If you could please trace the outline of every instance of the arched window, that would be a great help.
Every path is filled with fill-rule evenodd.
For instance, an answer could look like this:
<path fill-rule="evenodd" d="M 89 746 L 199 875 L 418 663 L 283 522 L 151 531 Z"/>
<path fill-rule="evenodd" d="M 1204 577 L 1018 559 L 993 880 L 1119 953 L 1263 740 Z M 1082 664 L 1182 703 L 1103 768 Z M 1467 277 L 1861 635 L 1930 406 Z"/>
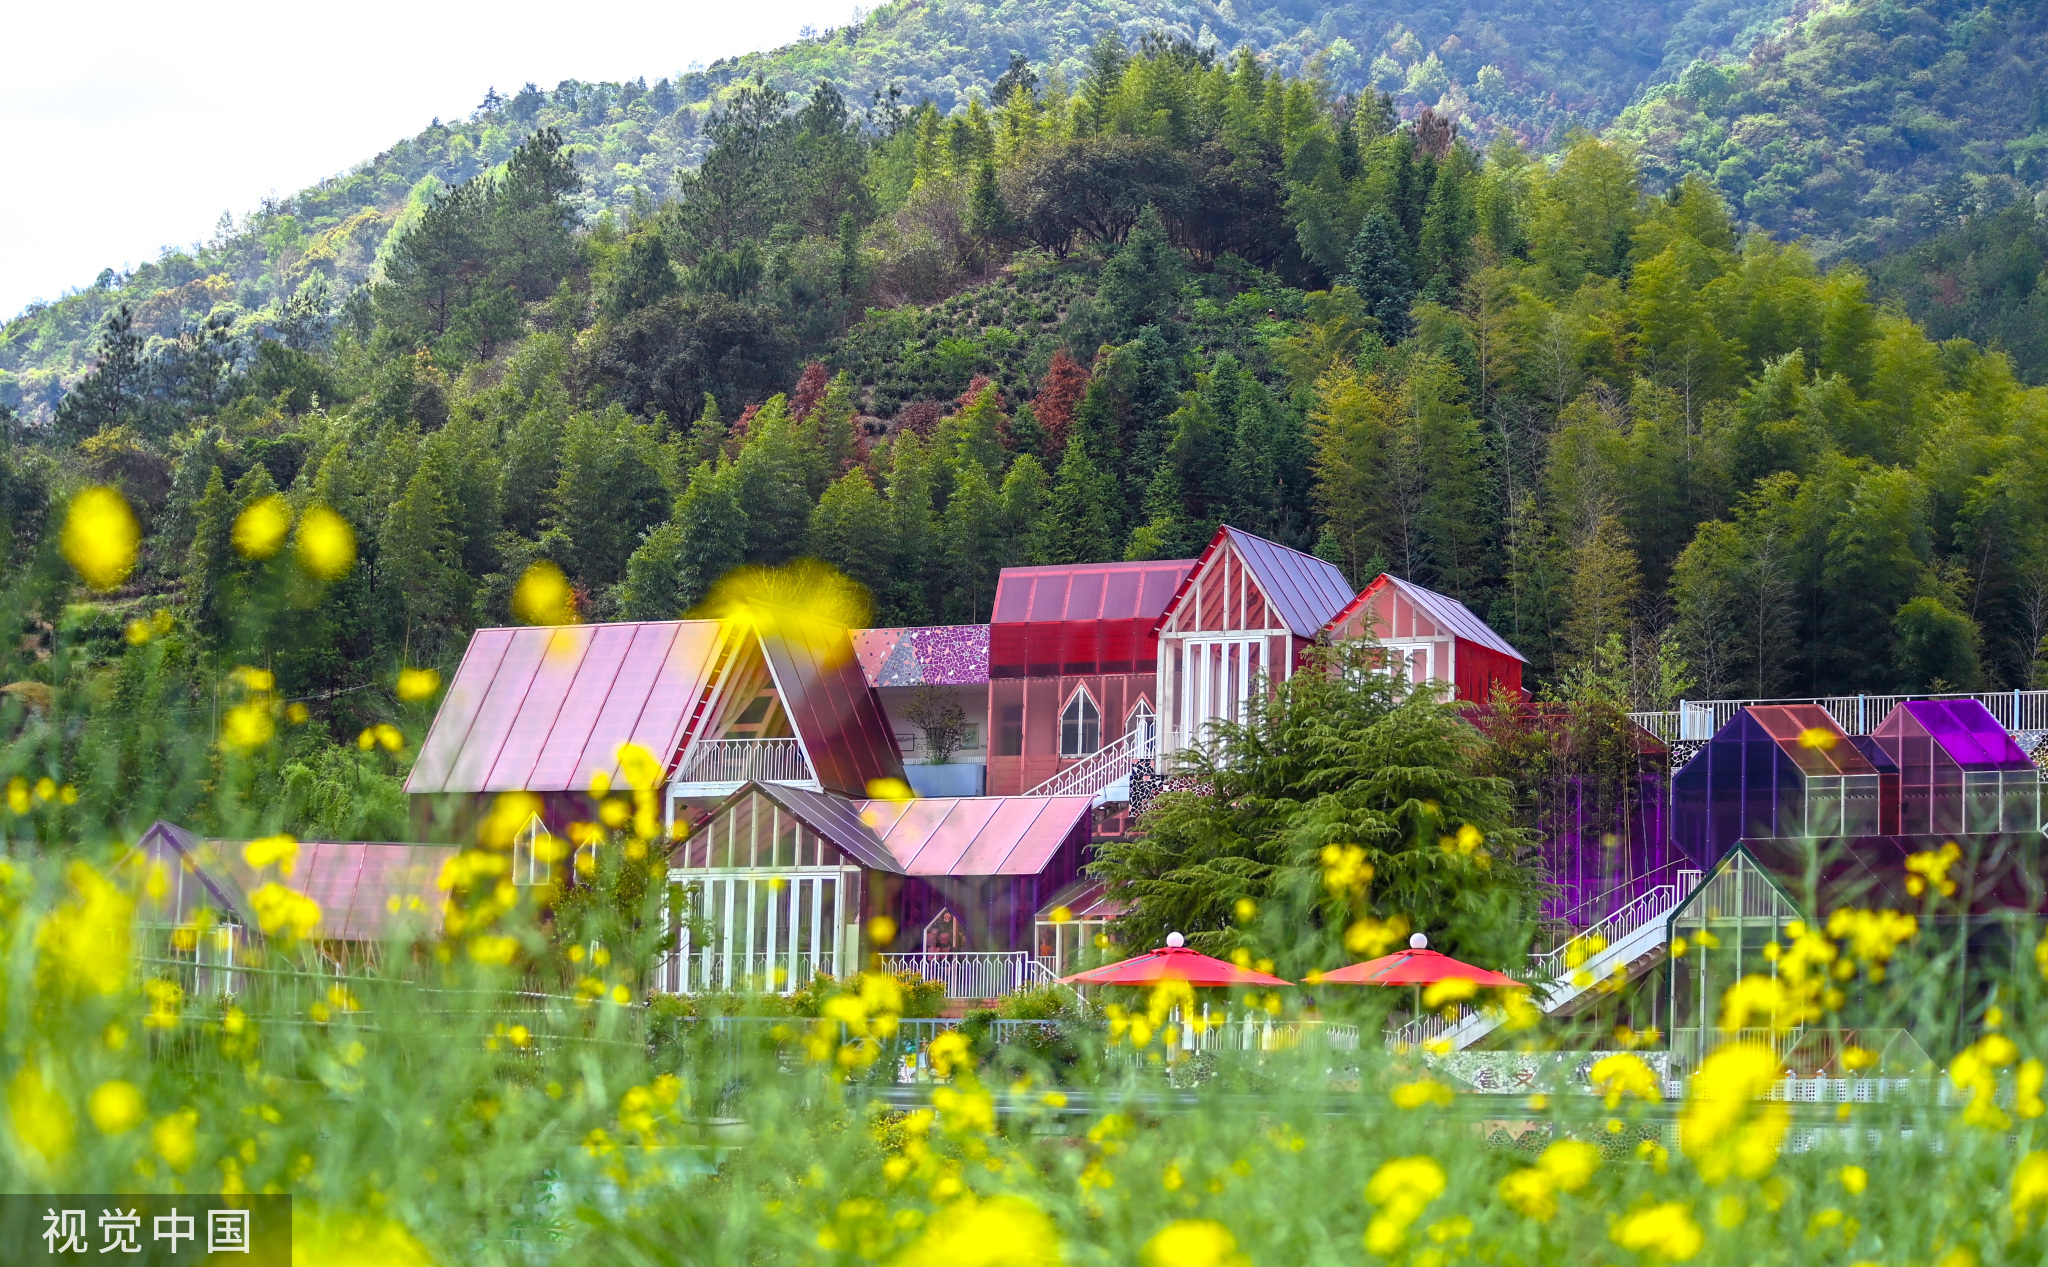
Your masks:
<path fill-rule="evenodd" d="M 1131 709 L 1126 721 L 1126 733 L 1134 736 L 1133 741 L 1138 756 L 1148 755 L 1155 751 L 1157 739 L 1157 719 L 1149 701 L 1142 699 Z"/>
<path fill-rule="evenodd" d="M 1100 749 L 1100 715 L 1098 707 L 1085 689 L 1077 689 L 1061 714 L 1061 756 L 1070 758 L 1088 755 Z"/>

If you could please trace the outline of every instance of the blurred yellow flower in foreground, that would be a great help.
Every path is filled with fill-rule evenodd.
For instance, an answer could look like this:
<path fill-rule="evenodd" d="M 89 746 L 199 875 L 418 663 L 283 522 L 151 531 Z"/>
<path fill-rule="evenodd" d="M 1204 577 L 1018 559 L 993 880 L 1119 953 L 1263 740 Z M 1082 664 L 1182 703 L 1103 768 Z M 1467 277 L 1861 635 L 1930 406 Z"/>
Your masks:
<path fill-rule="evenodd" d="M 1366 1186 L 1364 1198 L 1378 1208 L 1364 1235 L 1365 1249 L 1389 1257 L 1400 1247 L 1407 1229 L 1446 1187 L 1446 1175 L 1439 1163 L 1426 1155 L 1389 1160 L 1378 1167 Z"/>
<path fill-rule="evenodd" d="M 102 1083 L 88 1099 L 88 1112 L 95 1126 L 103 1133 L 110 1135 L 124 1133 L 139 1124 L 145 1115 L 145 1105 L 141 1092 L 131 1083 L 119 1079 Z"/>
<path fill-rule="evenodd" d="M 1238 1252 L 1236 1239 L 1226 1226 L 1214 1220 L 1198 1219 L 1182 1219 L 1169 1224 L 1146 1243 L 1141 1252 L 1143 1267 L 1245 1267 L 1250 1261 L 1246 1255 Z"/>
<path fill-rule="evenodd" d="M 97 589 L 110 590 L 123 583 L 135 564 L 141 534 L 138 522 L 121 493 L 110 486 L 93 486 L 81 491 L 72 499 L 61 534 L 61 551 L 87 584 Z"/>
<path fill-rule="evenodd" d="M 2010 1203 L 2013 1216 L 2022 1231 L 2028 1227 L 2035 1212 L 2042 1207 L 2048 1207 L 2048 1152 L 2034 1151 L 2022 1158 L 2014 1170 Z"/>
<path fill-rule="evenodd" d="M 258 888 L 248 895 L 261 929 L 267 935 L 276 935 L 282 932 L 301 938 L 310 936 L 317 927 L 321 916 L 320 906 L 312 898 L 272 881 Z"/>
<path fill-rule="evenodd" d="M 222 741 L 230 747 L 247 751 L 262 747 L 275 736 L 275 725 L 270 701 L 266 699 L 252 699 L 229 709 L 222 720 Z"/>
<path fill-rule="evenodd" d="M 280 874 L 288 876 L 293 873 L 298 852 L 298 842 L 291 834 L 280 834 L 250 841 L 243 848 L 243 860 L 251 869 L 259 870 L 276 864 Z"/>
<path fill-rule="evenodd" d="M 258 560 L 271 558 L 280 549 L 290 529 L 291 511 L 283 496 L 274 493 L 249 503 L 238 515 L 232 531 L 232 541 L 237 551 L 245 557 Z"/>
<path fill-rule="evenodd" d="M 1617 1108 L 1625 1095 L 1652 1102 L 1661 1101 L 1662 1091 L 1654 1070 L 1639 1057 L 1626 1053 L 1619 1053 L 1602 1058 L 1593 1064 L 1588 1075 L 1594 1090 L 1602 1094 L 1608 1109 Z"/>
<path fill-rule="evenodd" d="M 1788 1125 L 1788 1111 L 1783 1103 L 1758 1102 L 1778 1079 L 1782 1065 L 1774 1052 L 1759 1043 L 1731 1043 L 1714 1050 L 1693 1077 L 1679 1119 L 1680 1144 L 1709 1183 L 1721 1183 L 1732 1172 L 1748 1179 L 1761 1179 L 1771 1170 Z"/>
<path fill-rule="evenodd" d="M 1000 1196 L 981 1202 L 968 1195 L 937 1211 L 921 1236 L 896 1260 L 899 1267 L 1056 1267 L 1061 1261 L 1059 1238 L 1051 1219 L 1029 1202 L 1016 1196 Z"/>
<path fill-rule="evenodd" d="M 431 1267 L 435 1259 L 403 1225 L 390 1219 L 360 1214 L 327 1214 L 299 1198 L 293 1201 L 292 1267 Z"/>
<path fill-rule="evenodd" d="M 512 599 L 512 609 L 515 617 L 524 624 L 546 626 L 573 623 L 576 618 L 573 591 L 562 569 L 553 562 L 543 560 L 529 566 L 516 584 Z"/>
<path fill-rule="evenodd" d="M 64 981 L 101 994 L 116 994 L 128 980 L 130 935 L 134 904 L 131 896 L 87 864 L 75 861 L 66 869 L 66 879 L 75 897 L 63 905 L 38 929 L 37 942 L 45 967 Z"/>
<path fill-rule="evenodd" d="M 297 556 L 301 566 L 310 574 L 321 580 L 333 581 L 344 577 L 352 569 L 357 553 L 355 533 L 348 521 L 329 507 L 317 504 L 308 508 L 300 518 L 297 543 Z"/>
<path fill-rule="evenodd" d="M 438 671 L 431 668 L 419 668 L 405 667 L 400 669 L 396 684 L 396 692 L 401 701 L 414 702 L 430 698 L 439 690 L 441 679 Z"/>
<path fill-rule="evenodd" d="M 15 1139 L 51 1165 L 61 1162 L 71 1149 L 75 1133 L 75 1118 L 59 1091 L 45 1082 L 37 1065 L 32 1062 L 23 1065 L 10 1084 L 7 1097 L 10 1120 Z"/>
<path fill-rule="evenodd" d="M 1619 1220 L 1610 1230 L 1610 1237 L 1618 1245 L 1668 1262 L 1684 1262 L 1696 1256 L 1704 1244 L 1704 1234 L 1686 1206 L 1676 1202 L 1666 1202 L 1637 1210 Z"/>
<path fill-rule="evenodd" d="M 165 1116 L 152 1128 L 151 1139 L 156 1150 L 163 1160 L 175 1170 L 182 1171 L 190 1167 L 197 1154 L 196 1129 L 199 1117 L 195 1110 L 186 1109 Z"/>

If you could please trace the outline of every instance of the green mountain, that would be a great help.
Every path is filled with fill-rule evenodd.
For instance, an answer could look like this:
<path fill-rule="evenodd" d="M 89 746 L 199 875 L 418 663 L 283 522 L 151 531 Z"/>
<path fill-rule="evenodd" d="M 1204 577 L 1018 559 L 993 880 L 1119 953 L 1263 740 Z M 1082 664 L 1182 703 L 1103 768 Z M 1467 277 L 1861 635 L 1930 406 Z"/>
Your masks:
<path fill-rule="evenodd" d="M 1749 223 L 1780 237 L 1808 236 L 1819 257 L 1872 258 L 2017 203 L 2048 207 L 2048 94 L 2048 9 L 2026 0 L 1837 0 L 1801 6 L 1802 14 L 1754 46 L 1744 62 L 1702 63 L 1657 86 L 1624 113 L 1615 130 L 1640 145 L 1645 177 L 1665 185 L 1691 172 L 1710 180 Z"/>
<path fill-rule="evenodd" d="M 987 98 L 1018 53 L 1042 82 L 1080 83 L 1091 44 L 1113 27 L 1133 46 L 1154 35 L 1227 51 L 1249 46 L 1282 74 L 1317 73 L 1335 92 L 1388 91 L 1406 114 L 1431 103 L 1481 139 L 1501 131 L 1539 148 L 1553 146 L 1575 127 L 1602 128 L 1650 84 L 1673 80 L 1697 57 L 1739 54 L 1770 29 L 1790 0 L 1478 0 L 1459 11 L 1412 1 L 1318 4 L 1302 0 L 1044 0 L 1034 4 L 897 0 L 851 25 L 769 52 L 731 59 L 653 85 L 564 82 L 545 92 L 530 85 L 508 97 L 492 92 L 469 118 L 435 123 L 349 171 L 225 224 L 198 250 L 175 249 L 125 275 L 106 270 L 91 286 L 26 310 L 0 328 L 0 402 L 45 417 L 88 362 L 96 333 L 110 311 L 126 303 L 143 338 L 167 338 L 210 318 L 232 332 L 273 331 L 338 311 L 378 265 L 394 227 L 414 218 L 435 193 L 503 162 L 518 144 L 544 126 L 560 130 L 585 184 L 577 205 L 586 220 L 666 197 L 709 147 L 702 126 L 714 105 L 755 79 L 797 94 L 826 79 L 876 121 L 928 98 L 943 114 Z"/>

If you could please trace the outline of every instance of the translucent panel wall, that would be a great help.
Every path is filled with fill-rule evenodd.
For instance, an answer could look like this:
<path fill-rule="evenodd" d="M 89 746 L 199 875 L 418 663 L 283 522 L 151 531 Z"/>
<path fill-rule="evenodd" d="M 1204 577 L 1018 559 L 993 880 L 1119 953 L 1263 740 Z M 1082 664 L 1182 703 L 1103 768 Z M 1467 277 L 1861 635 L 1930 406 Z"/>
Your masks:
<path fill-rule="evenodd" d="M 1929 700 L 1901 702 L 1876 729 L 1872 736 L 1899 768 L 1899 832 L 1911 835 L 1943 835 L 1986 832 L 2032 832 L 2040 827 L 2040 791 L 2038 770 L 1991 713 L 1977 700 Z"/>
<path fill-rule="evenodd" d="M 1768 946 L 1786 942 L 1786 926 L 1803 918 L 1780 886 L 1745 851 L 1736 851 L 1679 908 L 1671 920 L 1671 1045 L 1674 1073 L 1694 1068 L 1716 1042 L 1739 1038 L 1768 1041 L 1769 1018 L 1757 1018 L 1764 1034 L 1742 1031 L 1727 1035 L 1718 1030 L 1723 994 L 1744 975 L 1776 976 L 1776 960 L 1765 953 Z"/>
<path fill-rule="evenodd" d="M 1878 835 L 1883 820 L 1879 771 L 1818 705 L 1751 706 L 1736 714 L 1672 780 L 1673 838 L 1697 863 L 1710 865 L 1739 840 Z"/>

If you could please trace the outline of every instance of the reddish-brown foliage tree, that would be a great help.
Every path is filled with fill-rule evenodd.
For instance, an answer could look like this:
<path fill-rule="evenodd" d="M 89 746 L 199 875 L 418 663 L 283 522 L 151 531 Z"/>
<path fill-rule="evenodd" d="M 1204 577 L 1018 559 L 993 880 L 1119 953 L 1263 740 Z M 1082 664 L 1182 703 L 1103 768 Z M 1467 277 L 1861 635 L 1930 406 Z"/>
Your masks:
<path fill-rule="evenodd" d="M 1056 460 L 1063 451 L 1066 435 L 1075 411 L 1089 384 L 1090 374 L 1061 348 L 1055 352 L 1033 403 L 1036 416 L 1047 437 L 1047 455 Z"/>

